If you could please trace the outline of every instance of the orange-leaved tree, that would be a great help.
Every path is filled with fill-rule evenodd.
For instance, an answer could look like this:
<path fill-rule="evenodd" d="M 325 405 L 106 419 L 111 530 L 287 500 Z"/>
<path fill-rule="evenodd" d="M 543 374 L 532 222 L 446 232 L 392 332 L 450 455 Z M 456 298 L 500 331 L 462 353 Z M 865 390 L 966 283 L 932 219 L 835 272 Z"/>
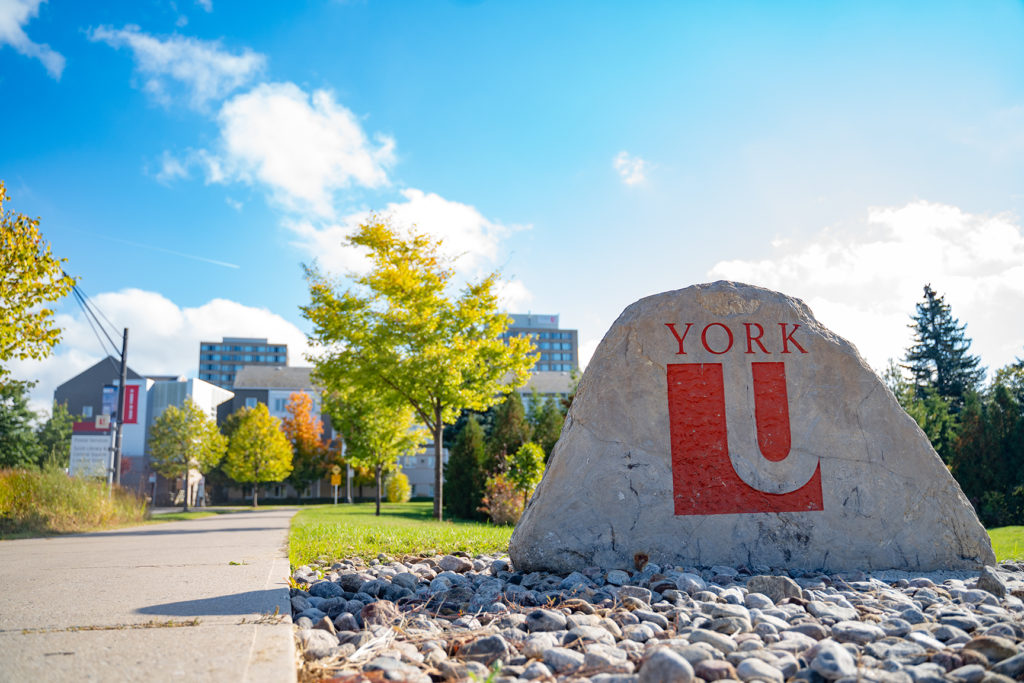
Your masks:
<path fill-rule="evenodd" d="M 303 492 L 310 484 L 323 476 L 327 463 L 328 445 L 323 440 L 323 422 L 314 412 L 314 404 L 311 396 L 305 392 L 295 392 L 289 395 L 289 401 L 285 409 L 289 416 L 282 419 L 282 430 L 293 446 L 292 474 L 287 479 L 301 498 Z"/>

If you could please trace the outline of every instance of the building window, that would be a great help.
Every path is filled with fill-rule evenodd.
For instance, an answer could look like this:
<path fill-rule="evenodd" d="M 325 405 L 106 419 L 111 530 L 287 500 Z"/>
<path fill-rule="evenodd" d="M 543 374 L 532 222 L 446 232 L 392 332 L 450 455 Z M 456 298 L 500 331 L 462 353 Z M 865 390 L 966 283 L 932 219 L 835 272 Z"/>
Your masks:
<path fill-rule="evenodd" d="M 274 408 L 275 412 L 284 412 L 286 408 L 287 399 L 281 398 L 276 398 L 274 404 Z"/>
<path fill-rule="evenodd" d="M 245 408 L 255 408 L 258 402 L 255 397 L 245 397 Z"/>
<path fill-rule="evenodd" d="M 93 406 L 89 405 L 87 406 L 83 406 L 82 411 L 82 417 L 89 418 L 93 417 Z"/>

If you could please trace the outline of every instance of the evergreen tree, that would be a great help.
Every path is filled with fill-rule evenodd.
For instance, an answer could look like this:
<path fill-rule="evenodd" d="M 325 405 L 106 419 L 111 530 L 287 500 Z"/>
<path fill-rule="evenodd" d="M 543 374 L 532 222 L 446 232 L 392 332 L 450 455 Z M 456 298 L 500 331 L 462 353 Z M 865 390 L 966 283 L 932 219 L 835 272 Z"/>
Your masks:
<path fill-rule="evenodd" d="M 924 286 L 924 300 L 916 305 L 916 313 L 910 326 L 914 331 L 914 341 L 905 356 L 906 367 L 912 374 L 917 398 L 924 398 L 930 388 L 935 390 L 939 396 L 950 400 L 954 412 L 958 412 L 968 391 L 977 389 L 984 378 L 985 370 L 980 365 L 980 358 L 967 354 L 972 341 L 965 335 L 966 325 L 961 324 L 952 315 L 950 307 L 928 284 Z"/>
<path fill-rule="evenodd" d="M 484 468 L 486 457 L 484 433 L 476 416 L 471 414 L 458 434 L 450 452 L 449 461 L 445 465 L 445 487 L 448 494 L 445 500 L 445 506 L 449 515 L 465 519 L 481 518 L 479 508 L 482 503 L 485 478 Z"/>
<path fill-rule="evenodd" d="M 0 381 L 0 467 L 22 468 L 33 467 L 38 463 L 41 449 L 31 423 L 38 417 L 28 406 L 28 388 L 32 385 L 18 381 Z"/>
<path fill-rule="evenodd" d="M 960 433 L 954 447 L 951 470 L 964 492 L 974 505 L 983 523 L 989 527 L 1021 522 L 1024 517 L 1024 421 L 1022 409 L 1009 387 L 996 382 L 985 395 L 971 392 L 967 395 L 961 415 Z"/>
<path fill-rule="evenodd" d="M 37 438 L 40 448 L 40 466 L 67 468 L 69 464 L 71 439 L 73 427 L 73 418 L 67 410 L 66 404 L 58 404 L 55 401 L 51 416 L 37 431 Z"/>
<path fill-rule="evenodd" d="M 504 471 L 507 465 L 506 461 L 509 455 L 515 453 L 522 445 L 530 440 L 531 430 L 519 392 L 513 391 L 507 395 L 505 399 L 496 410 L 493 428 L 488 443 L 488 460 L 486 468 L 488 472 Z"/>
<path fill-rule="evenodd" d="M 550 396 L 544 402 L 538 424 L 534 427 L 533 439 L 543 450 L 545 454 L 545 463 L 549 459 L 555 444 L 558 440 L 564 423 L 564 417 L 554 397 Z"/>

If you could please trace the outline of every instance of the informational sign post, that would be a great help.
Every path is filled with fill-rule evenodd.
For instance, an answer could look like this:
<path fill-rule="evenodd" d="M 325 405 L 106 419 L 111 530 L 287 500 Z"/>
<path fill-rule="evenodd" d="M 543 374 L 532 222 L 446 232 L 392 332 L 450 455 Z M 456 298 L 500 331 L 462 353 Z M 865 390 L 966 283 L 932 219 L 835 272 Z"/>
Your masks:
<path fill-rule="evenodd" d="M 338 491 L 341 481 L 340 467 L 337 465 L 333 465 L 331 469 L 331 484 L 333 488 L 334 504 L 336 505 L 338 501 Z"/>
<path fill-rule="evenodd" d="M 106 478 L 111 472 L 112 463 L 111 436 L 107 431 L 102 433 L 82 434 L 72 434 L 69 471 L 72 476 L 85 477 L 101 477 Z"/>

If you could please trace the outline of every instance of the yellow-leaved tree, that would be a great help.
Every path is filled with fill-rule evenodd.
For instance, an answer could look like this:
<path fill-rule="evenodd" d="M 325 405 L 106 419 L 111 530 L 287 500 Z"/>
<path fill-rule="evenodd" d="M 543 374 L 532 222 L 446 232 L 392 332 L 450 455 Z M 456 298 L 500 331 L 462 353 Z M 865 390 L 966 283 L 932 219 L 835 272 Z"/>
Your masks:
<path fill-rule="evenodd" d="M 442 255 L 440 241 L 414 231 L 402 232 L 380 217 L 371 217 L 346 240 L 348 245 L 366 251 L 371 266 L 365 274 L 350 274 L 347 288 L 313 268 L 306 267 L 311 302 L 301 310 L 314 326 L 310 339 L 317 352 L 312 356 L 317 375 L 327 391 L 352 388 L 388 394 L 412 407 L 419 422 L 430 430 L 434 446 L 434 516 L 441 520 L 443 507 L 443 425 L 454 423 L 462 409 L 484 410 L 524 383 L 534 361 L 532 341 L 524 337 L 502 338 L 511 320 L 498 310 L 497 288 L 500 280 L 497 271 L 467 285 L 457 294 L 453 292 L 453 263 Z"/>
<path fill-rule="evenodd" d="M 253 507 L 258 507 L 258 488 L 261 483 L 282 481 L 292 472 L 292 447 L 280 426 L 280 420 L 270 414 L 265 404 L 259 402 L 254 408 L 243 408 L 235 414 L 226 457 L 221 468 L 227 476 L 239 483 L 253 485 Z"/>
<path fill-rule="evenodd" d="M 60 330 L 54 323 L 54 310 L 44 305 L 67 295 L 75 284 L 75 279 L 65 274 L 62 265 L 67 259 L 57 259 L 52 255 L 50 245 L 43 240 L 39 228 L 39 222 L 24 215 L 5 210 L 4 203 L 9 199 L 3 181 L 0 181 L 0 381 L 9 373 L 3 364 L 12 359 L 44 359 L 60 339 Z"/>

